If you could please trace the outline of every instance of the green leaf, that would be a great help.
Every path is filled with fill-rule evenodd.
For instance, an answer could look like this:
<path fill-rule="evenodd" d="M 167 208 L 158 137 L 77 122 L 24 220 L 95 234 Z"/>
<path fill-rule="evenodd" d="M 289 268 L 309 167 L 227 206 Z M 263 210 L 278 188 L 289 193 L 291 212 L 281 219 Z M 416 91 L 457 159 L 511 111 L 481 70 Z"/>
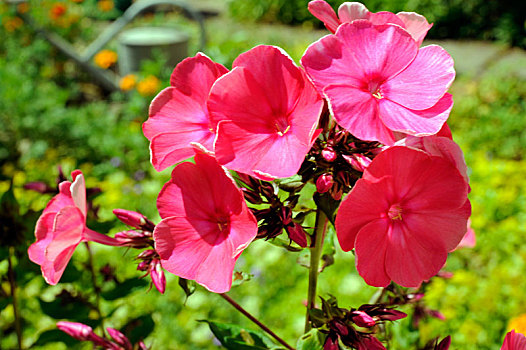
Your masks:
<path fill-rule="evenodd" d="M 334 225 L 335 213 L 336 210 L 339 206 L 341 201 L 339 200 L 337 201 L 332 198 L 329 193 L 325 193 L 321 194 L 316 192 L 313 197 L 316 204 L 326 215 L 331 223 Z"/>
<path fill-rule="evenodd" d="M 138 317 L 128 322 L 120 331 L 127 336 L 131 343 L 134 344 L 144 339 L 154 330 L 155 324 L 150 314 L 146 314 Z"/>
<path fill-rule="evenodd" d="M 261 332 L 246 329 L 238 325 L 221 323 L 204 320 L 200 320 L 200 322 L 206 322 L 215 336 L 226 349 L 234 350 L 257 349 L 275 349 L 279 348 L 266 335 Z"/>
<path fill-rule="evenodd" d="M 316 329 L 311 329 L 310 331 L 299 338 L 296 346 L 296 350 L 323 350 L 323 346 L 325 342 L 326 335 L 320 332 Z"/>
<path fill-rule="evenodd" d="M 179 277 L 178 283 L 185 293 L 186 297 L 185 302 L 186 305 L 186 300 L 194 293 L 196 289 L 196 285 L 195 281 L 189 280 Z"/>
<path fill-rule="evenodd" d="M 289 251 L 294 252 L 298 252 L 303 250 L 303 248 L 296 246 L 291 245 L 291 243 L 289 239 L 284 239 L 279 236 L 269 240 L 267 241 L 276 246 L 284 248 Z"/>
<path fill-rule="evenodd" d="M 30 347 L 32 348 L 36 346 L 42 346 L 49 343 L 61 342 L 65 344 L 69 348 L 75 345 L 79 341 L 73 338 L 64 332 L 57 329 L 51 329 L 53 330 L 48 330 L 40 334 L 38 340 Z"/>
<path fill-rule="evenodd" d="M 82 301 L 78 299 L 67 299 L 61 298 L 57 295 L 56 299 L 50 302 L 47 302 L 40 299 L 39 301 L 42 312 L 51 317 L 55 319 L 66 319 L 76 321 L 83 321 L 89 318 L 90 307 L 87 303 Z"/>
<path fill-rule="evenodd" d="M 148 284 L 144 279 L 134 278 L 125 280 L 124 282 L 118 284 L 113 288 L 102 292 L 101 297 L 109 301 L 118 299 L 124 297 L 141 288 L 145 288 Z"/>

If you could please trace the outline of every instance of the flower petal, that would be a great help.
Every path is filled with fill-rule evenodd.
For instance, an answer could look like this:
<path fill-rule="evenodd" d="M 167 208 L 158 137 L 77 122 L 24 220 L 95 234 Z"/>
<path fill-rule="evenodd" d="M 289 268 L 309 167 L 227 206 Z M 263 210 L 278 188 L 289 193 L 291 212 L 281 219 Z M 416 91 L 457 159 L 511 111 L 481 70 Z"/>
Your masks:
<path fill-rule="evenodd" d="M 36 242 L 31 245 L 28 250 L 29 259 L 35 263 L 41 265 L 45 262 L 45 252 L 47 247 L 51 241 L 53 237 L 53 226 L 56 213 L 52 212 L 41 215 L 36 224 L 35 230 Z"/>
<path fill-rule="evenodd" d="M 87 214 L 86 201 L 86 193 L 85 180 L 83 175 L 84 174 L 80 173 L 75 176 L 74 180 L 70 187 L 71 195 L 76 207 L 80 210 L 85 218 Z"/>
<path fill-rule="evenodd" d="M 385 287 L 390 283 L 391 279 L 386 272 L 385 261 L 385 257 L 387 253 L 388 243 L 386 236 L 388 233 L 388 219 L 380 219 L 371 222 L 361 228 L 356 239 L 356 267 L 359 273 L 368 285 L 378 287 Z"/>
<path fill-rule="evenodd" d="M 381 86 L 381 90 L 384 97 L 401 105 L 407 108 L 417 110 L 424 110 L 432 107 L 442 98 L 454 80 L 455 76 L 454 63 L 450 55 L 442 48 L 436 45 L 430 45 L 420 49 L 414 60 L 410 65 L 397 75 L 390 78 Z"/>
<path fill-rule="evenodd" d="M 344 2 L 339 6 L 338 10 L 338 14 L 340 21 L 344 23 L 353 21 L 359 19 L 369 19 L 370 13 L 366 6 L 361 3 L 357 2 Z"/>
<path fill-rule="evenodd" d="M 313 0 L 308 3 L 308 8 L 309 12 L 324 23 L 325 27 L 334 34 L 340 23 L 340 21 L 332 7 L 324 0 Z"/>
<path fill-rule="evenodd" d="M 429 30 L 433 25 L 428 23 L 427 19 L 423 16 L 413 12 L 400 12 L 396 14 L 402 21 L 404 24 L 404 28 L 408 31 L 420 47 L 426 35 Z"/>

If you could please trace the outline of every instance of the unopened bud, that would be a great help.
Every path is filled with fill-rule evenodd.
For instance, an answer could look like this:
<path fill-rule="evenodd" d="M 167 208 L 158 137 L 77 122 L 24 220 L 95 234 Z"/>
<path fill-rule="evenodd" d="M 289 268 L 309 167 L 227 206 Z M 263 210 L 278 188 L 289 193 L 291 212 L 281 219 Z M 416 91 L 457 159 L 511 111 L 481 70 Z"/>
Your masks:
<path fill-rule="evenodd" d="M 138 254 L 137 258 L 140 259 L 149 259 L 154 257 L 157 255 L 156 251 L 152 249 L 149 249 L 144 251 L 139 254 Z"/>
<path fill-rule="evenodd" d="M 165 275 L 160 262 L 160 261 L 156 259 L 155 258 L 150 265 L 150 275 L 153 283 L 159 292 L 162 294 L 164 293 L 166 285 L 166 280 Z"/>
<path fill-rule="evenodd" d="M 441 341 L 436 347 L 435 350 L 448 350 L 451 344 L 451 336 L 448 335 L 448 336 Z"/>
<path fill-rule="evenodd" d="M 264 196 L 269 199 L 275 196 L 275 189 L 273 185 L 271 183 L 262 181 L 261 184 L 261 191 Z"/>
<path fill-rule="evenodd" d="M 49 186 L 46 183 L 37 181 L 38 182 L 32 182 L 26 183 L 23 187 L 26 189 L 35 191 L 41 193 L 41 194 L 52 193 L 56 192 L 56 189 Z"/>
<path fill-rule="evenodd" d="M 149 269 L 150 267 L 150 262 L 144 261 L 142 261 L 138 264 L 137 269 L 137 270 L 141 271 L 145 271 Z"/>
<path fill-rule="evenodd" d="M 300 246 L 304 248 L 307 247 L 307 234 L 301 225 L 297 223 L 293 222 L 292 225 L 289 225 L 285 227 L 286 230 L 290 239 Z"/>
<path fill-rule="evenodd" d="M 333 176 L 330 174 L 324 174 L 320 176 L 317 178 L 316 183 L 317 192 L 322 193 L 324 193 L 330 190 L 334 183 Z"/>
<path fill-rule="evenodd" d="M 343 156 L 346 161 L 350 164 L 352 168 L 360 172 L 363 172 L 369 165 L 372 161 L 368 158 L 360 154 L 353 154 L 349 155 L 345 155 Z"/>
<path fill-rule="evenodd" d="M 132 350 L 133 348 L 131 343 L 127 337 L 124 334 L 117 330 L 113 328 L 107 327 L 106 329 L 108 333 L 115 342 L 120 345 L 126 350 Z"/>
<path fill-rule="evenodd" d="M 362 311 L 357 310 L 352 313 L 353 314 L 352 319 L 354 323 L 360 327 L 364 327 L 366 328 L 373 327 L 376 323 L 374 319 L 369 315 L 366 313 Z"/>
<path fill-rule="evenodd" d="M 145 342 L 141 341 L 138 343 L 139 349 L 140 350 L 151 350 L 143 343 Z"/>
<path fill-rule="evenodd" d="M 250 190 L 245 188 L 242 192 L 243 192 L 244 197 L 249 203 L 256 204 L 261 204 L 262 202 L 261 196 L 257 193 L 253 192 Z"/>
<path fill-rule="evenodd" d="M 291 223 L 292 221 L 292 212 L 290 208 L 288 207 L 283 206 L 282 208 L 281 206 L 281 220 L 283 224 L 283 225 L 287 225 Z"/>
<path fill-rule="evenodd" d="M 123 209 L 114 209 L 113 212 L 121 222 L 132 227 L 143 230 L 153 232 L 155 225 L 148 219 L 144 215 L 137 212 L 127 210 Z"/>
<path fill-rule="evenodd" d="M 88 326 L 81 323 L 64 321 L 59 321 L 56 325 L 58 329 L 66 333 L 72 337 L 78 340 L 83 341 L 89 340 L 90 336 L 93 332 L 92 328 Z"/>
<path fill-rule="evenodd" d="M 332 147 L 329 146 L 324 149 L 321 151 L 322 156 L 326 161 L 331 162 L 335 161 L 337 157 L 337 154 Z"/>

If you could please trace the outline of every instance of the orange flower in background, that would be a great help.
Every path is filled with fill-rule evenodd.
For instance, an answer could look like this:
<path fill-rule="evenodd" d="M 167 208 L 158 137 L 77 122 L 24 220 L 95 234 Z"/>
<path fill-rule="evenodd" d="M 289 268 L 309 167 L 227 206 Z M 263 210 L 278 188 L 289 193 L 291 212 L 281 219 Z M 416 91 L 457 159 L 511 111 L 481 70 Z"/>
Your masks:
<path fill-rule="evenodd" d="M 21 18 L 17 17 L 11 17 L 13 18 L 5 17 L 2 22 L 5 29 L 9 32 L 13 32 L 19 28 L 23 25 L 23 21 Z"/>
<path fill-rule="evenodd" d="M 114 7 L 114 2 L 111 0 L 101 0 L 99 1 L 98 1 L 97 5 L 100 11 L 106 12 L 111 11 Z"/>
<path fill-rule="evenodd" d="M 151 96 L 155 94 L 159 91 L 160 85 L 160 80 L 154 76 L 150 75 L 141 81 L 137 84 L 137 91 L 143 96 Z"/>
<path fill-rule="evenodd" d="M 54 3 L 51 8 L 49 14 L 50 18 L 54 20 L 55 20 L 61 17 L 66 13 L 67 9 L 66 5 L 62 3 Z"/>
<path fill-rule="evenodd" d="M 120 79 L 119 85 L 120 89 L 124 91 L 128 91 L 134 88 L 136 84 L 137 80 L 136 76 L 133 74 L 128 74 Z"/>
<path fill-rule="evenodd" d="M 109 50 L 103 50 L 99 52 L 94 56 L 94 60 L 95 64 L 101 68 L 106 69 L 116 63 L 118 56 L 116 55 L 118 54 L 113 51 Z"/>
<path fill-rule="evenodd" d="M 513 318 L 509 321 L 508 328 L 508 330 L 514 330 L 519 333 L 526 334 L 526 314 L 523 314 Z"/>
<path fill-rule="evenodd" d="M 17 12 L 23 14 L 29 11 L 29 4 L 27 3 L 21 3 L 17 5 Z"/>

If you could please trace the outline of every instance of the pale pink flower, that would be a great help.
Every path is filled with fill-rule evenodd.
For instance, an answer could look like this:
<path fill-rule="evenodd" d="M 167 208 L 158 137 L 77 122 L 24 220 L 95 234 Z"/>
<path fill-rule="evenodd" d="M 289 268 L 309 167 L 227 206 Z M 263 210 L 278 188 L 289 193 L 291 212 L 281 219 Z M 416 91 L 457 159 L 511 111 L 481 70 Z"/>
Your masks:
<path fill-rule="evenodd" d="M 526 350 L 526 336 L 520 333 L 516 333 L 514 329 L 506 334 L 501 350 Z"/>
<path fill-rule="evenodd" d="M 390 146 L 397 141 L 399 133 L 421 136 L 432 135 L 438 133 L 447 119 L 453 104 L 451 96 L 447 91 L 455 76 L 452 58 L 443 48 L 433 45 L 420 48 L 411 36 L 399 26 L 390 24 L 375 25 L 363 20 L 357 20 L 350 23 L 341 24 L 335 35 L 327 35 L 309 46 L 301 60 L 303 65 L 317 87 L 328 99 L 336 121 L 355 136 L 363 140 L 378 141 Z"/>
<path fill-rule="evenodd" d="M 219 165 L 213 157 L 204 153 L 196 152 L 195 163 L 185 162 L 175 167 L 170 181 L 166 183 L 159 195 L 157 205 L 162 220 L 154 229 L 155 248 L 160 257 L 163 268 L 180 277 L 194 280 L 211 291 L 221 293 L 229 290 L 232 283 L 232 276 L 235 263 L 241 253 L 257 235 L 257 221 L 245 203 L 241 190 L 237 188 L 234 181 L 225 169 Z"/>
<path fill-rule="evenodd" d="M 228 71 L 223 65 L 214 62 L 204 54 L 199 53 L 195 56 L 187 58 L 178 64 L 171 75 L 171 86 L 161 91 L 151 103 L 149 111 L 149 118 L 143 125 L 144 136 L 150 140 L 151 160 L 152 164 L 156 170 L 160 171 L 168 167 L 191 157 L 194 153 L 191 143 L 198 143 L 210 151 L 212 150 L 217 125 L 211 121 L 206 103 L 212 86 L 217 79 Z"/>
<path fill-rule="evenodd" d="M 217 138 L 215 144 L 215 155 L 220 164 L 228 168 L 266 180 L 274 178 L 290 177 L 296 173 L 317 136 L 316 128 L 323 106 L 323 100 L 305 74 L 284 51 L 277 47 L 260 45 L 242 54 L 234 61 L 232 71 L 219 78 L 212 88 L 208 104 L 213 122 L 218 123 Z"/>
<path fill-rule="evenodd" d="M 47 283 L 54 285 L 58 283 L 77 245 L 86 241 L 92 241 L 107 245 L 121 245 L 117 240 L 100 233 L 93 231 L 86 227 L 86 215 L 87 211 L 85 182 L 83 174 L 79 169 L 72 172 L 73 183 L 69 181 L 64 181 L 59 184 L 59 194 L 52 198 L 44 210 L 37 222 L 35 230 L 36 242 L 29 247 L 28 252 L 30 260 L 41 266 L 42 273 Z"/>
<path fill-rule="evenodd" d="M 336 220 L 336 229 L 339 242 L 344 251 L 355 249 L 357 270 L 367 283 L 372 286 L 385 287 L 392 281 L 406 287 L 416 287 L 439 272 L 446 260 L 447 254 L 457 246 L 466 231 L 467 221 L 471 211 L 470 205 L 467 199 L 468 185 L 454 166 L 442 157 L 432 156 L 422 151 L 407 147 L 395 146 L 384 151 L 375 158 L 341 204 Z"/>
<path fill-rule="evenodd" d="M 309 2 L 308 7 L 310 12 L 317 18 L 323 22 L 328 30 L 335 34 L 338 27 L 343 23 L 348 23 L 357 20 L 366 20 L 376 25 L 387 24 L 394 24 L 398 25 L 407 31 L 420 46 L 424 38 L 432 25 L 428 23 L 427 19 L 423 16 L 413 12 L 400 12 L 395 14 L 385 11 L 374 13 L 370 12 L 362 3 L 356 2 L 345 2 L 341 4 L 338 10 L 338 16 L 329 4 L 323 0 L 315 0 Z"/>

